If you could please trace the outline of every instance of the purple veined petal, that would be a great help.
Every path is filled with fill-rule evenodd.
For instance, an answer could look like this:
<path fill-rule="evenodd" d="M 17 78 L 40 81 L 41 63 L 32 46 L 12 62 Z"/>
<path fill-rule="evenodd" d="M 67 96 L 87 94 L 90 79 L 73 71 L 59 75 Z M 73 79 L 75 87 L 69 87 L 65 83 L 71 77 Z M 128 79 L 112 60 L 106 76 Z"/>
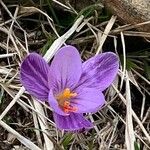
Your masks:
<path fill-rule="evenodd" d="M 92 88 L 84 88 L 82 89 L 78 88 L 80 89 L 76 91 L 78 95 L 77 96 L 77 97 L 71 100 L 71 105 L 75 107 L 77 107 L 77 111 L 74 113 L 83 113 L 96 112 L 104 105 L 105 101 L 105 100 L 104 96 L 102 92 L 96 89 Z"/>
<path fill-rule="evenodd" d="M 54 113 L 53 116 L 54 116 L 54 120 L 58 129 L 68 131 L 79 131 L 83 129 L 89 129 L 93 127 L 93 124 L 91 122 L 84 118 L 82 114 L 71 113 L 69 116 L 62 116 L 56 113 Z"/>
<path fill-rule="evenodd" d="M 82 71 L 82 64 L 81 59 L 79 53 L 75 47 L 71 46 L 68 45 L 61 48 L 56 55 L 55 55 L 50 67 L 49 74 L 49 86 L 54 89 L 58 92 L 62 91 L 65 88 L 70 88 L 70 89 L 74 87 L 78 82 L 80 78 Z"/>
<path fill-rule="evenodd" d="M 60 108 L 58 103 L 53 94 L 52 90 L 50 90 L 48 98 L 48 101 L 50 106 L 53 110 L 55 112 L 60 115 L 64 116 L 68 116 L 69 114 L 66 113 Z"/>
<path fill-rule="evenodd" d="M 47 100 L 48 98 L 48 94 L 49 90 L 48 85 L 48 73 L 49 67 L 45 60 L 40 55 L 35 53 L 31 53 L 25 58 L 21 65 L 20 70 L 20 80 L 22 84 L 29 93 L 35 97 L 40 100 Z"/>
<path fill-rule="evenodd" d="M 91 58 L 85 62 L 84 62 L 82 66 L 83 68 L 83 72 L 81 76 L 80 83 L 79 82 L 81 88 L 83 86 L 85 87 L 96 88 L 102 91 L 104 90 L 112 83 L 116 76 L 118 71 L 119 65 L 119 63 L 117 55 L 111 52 L 107 52 L 98 55 Z"/>

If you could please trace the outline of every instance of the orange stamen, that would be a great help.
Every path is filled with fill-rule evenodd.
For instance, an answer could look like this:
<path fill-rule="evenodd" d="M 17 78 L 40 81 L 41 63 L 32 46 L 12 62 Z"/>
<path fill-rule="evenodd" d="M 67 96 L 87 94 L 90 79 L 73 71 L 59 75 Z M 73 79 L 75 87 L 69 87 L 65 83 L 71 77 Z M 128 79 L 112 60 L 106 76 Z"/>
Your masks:
<path fill-rule="evenodd" d="M 66 88 L 62 93 L 57 96 L 56 97 L 57 101 L 58 100 L 59 105 L 63 110 L 65 113 L 73 112 L 77 111 L 77 107 L 75 107 L 71 106 L 69 100 L 72 98 L 77 96 L 77 93 L 71 92 L 69 88 Z"/>
<path fill-rule="evenodd" d="M 73 112 L 77 111 L 77 107 L 74 107 L 70 106 L 70 102 L 66 101 L 64 103 L 63 109 L 65 113 L 72 112 Z"/>

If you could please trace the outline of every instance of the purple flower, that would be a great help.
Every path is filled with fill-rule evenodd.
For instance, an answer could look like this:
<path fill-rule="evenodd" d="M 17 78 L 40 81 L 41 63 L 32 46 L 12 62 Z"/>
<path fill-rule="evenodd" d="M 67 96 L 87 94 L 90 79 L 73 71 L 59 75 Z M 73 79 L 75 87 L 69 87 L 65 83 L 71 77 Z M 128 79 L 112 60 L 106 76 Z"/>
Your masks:
<path fill-rule="evenodd" d="M 47 101 L 53 110 L 53 114 L 55 122 L 58 128 L 70 131 L 85 129 L 93 127 L 92 123 L 84 118 L 83 113 L 96 112 L 101 108 L 105 101 L 102 91 L 106 89 L 113 81 L 117 73 L 119 65 L 117 56 L 111 52 L 104 53 L 93 57 L 82 64 L 80 56 L 78 52 L 75 47 L 67 45 L 61 48 L 55 56 L 50 66 L 46 62 L 41 56 L 35 53 L 32 53 L 26 57 L 21 66 L 21 72 L 20 74 L 21 78 L 21 82 L 28 92 L 32 95 L 38 99 L 43 101 Z"/>

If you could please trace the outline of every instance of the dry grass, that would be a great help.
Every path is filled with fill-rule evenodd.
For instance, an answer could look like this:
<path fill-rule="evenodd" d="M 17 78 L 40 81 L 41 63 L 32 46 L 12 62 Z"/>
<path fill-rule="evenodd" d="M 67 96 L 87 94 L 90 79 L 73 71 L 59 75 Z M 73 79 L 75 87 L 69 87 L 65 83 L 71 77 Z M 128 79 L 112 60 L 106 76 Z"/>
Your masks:
<path fill-rule="evenodd" d="M 0 32 L 3 38 L 0 42 L 1 51 L 0 56 L 0 85 L 1 89 L 0 94 L 1 111 L 0 118 L 0 129 L 1 133 L 0 138 L 0 145 L 1 149 L 29 149 L 36 150 L 40 149 L 44 150 L 59 149 L 73 149 L 105 150 L 109 149 L 116 150 L 126 149 L 131 150 L 138 150 L 138 144 L 144 149 L 150 149 L 150 136 L 149 132 L 150 120 L 150 106 L 146 106 L 148 100 L 147 97 L 150 96 L 149 87 L 150 81 L 139 72 L 133 68 L 129 70 L 127 68 L 127 53 L 125 36 L 133 36 L 150 37 L 150 33 L 143 33 L 132 30 L 135 26 L 139 26 L 146 23 L 142 23 L 134 26 L 133 25 L 117 26 L 116 16 L 112 16 L 109 21 L 102 22 L 97 25 L 92 24 L 97 18 L 91 17 L 84 19 L 84 16 L 80 16 L 74 23 L 67 32 L 60 36 L 52 19 L 43 11 L 34 7 L 20 7 L 16 5 L 14 15 L 2 0 L 0 2 L 9 17 L 4 23 L 1 18 L 0 25 Z M 80 133 L 67 133 L 57 130 L 53 121 L 51 109 L 45 103 L 40 103 L 34 98 L 27 93 L 20 83 L 19 78 L 19 67 L 25 55 L 29 54 L 29 46 L 33 44 L 31 41 L 35 33 L 31 31 L 29 32 L 22 28 L 19 19 L 27 15 L 30 19 L 30 15 L 36 13 L 46 17 L 47 20 L 45 21 L 55 36 L 57 37 L 48 49 L 43 57 L 49 62 L 60 47 L 66 43 L 75 44 L 81 51 L 80 52 L 84 60 L 92 56 L 103 52 L 103 48 L 105 43 L 109 38 L 113 39 L 113 46 L 117 55 L 121 53 L 123 54 L 123 63 L 120 62 L 120 69 L 117 77 L 112 86 L 108 88 L 105 94 L 106 100 L 106 104 L 100 111 L 95 114 L 86 114 L 87 118 L 91 120 L 95 124 L 94 128 L 88 132 Z M 137 104 L 132 102 L 132 95 L 131 95 L 133 87 L 141 94 L 142 98 L 137 100 L 142 101 L 142 105 L 138 105 L 141 114 L 137 114 L 138 110 L 132 108 Z M 52 1 L 64 9 L 71 12 L 77 12 L 69 5 L 67 6 L 55 0 Z M 120 33 L 121 36 L 122 52 L 118 51 L 117 43 L 118 41 L 117 37 Z M 22 38 L 17 34 L 16 30 L 20 31 Z M 86 32 L 90 32 L 90 36 L 84 36 Z M 36 39 L 35 44 L 42 41 L 40 39 Z M 46 38 L 41 39 L 45 42 Z"/>

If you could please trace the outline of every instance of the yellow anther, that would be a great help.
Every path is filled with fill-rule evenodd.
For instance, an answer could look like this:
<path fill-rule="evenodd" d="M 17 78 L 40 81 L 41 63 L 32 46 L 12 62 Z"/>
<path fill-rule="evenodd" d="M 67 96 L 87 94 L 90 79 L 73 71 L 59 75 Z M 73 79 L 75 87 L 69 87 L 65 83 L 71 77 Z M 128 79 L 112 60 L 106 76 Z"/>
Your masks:
<path fill-rule="evenodd" d="M 77 93 L 75 93 L 71 92 L 69 88 L 66 88 L 63 92 L 56 97 L 57 100 L 60 101 L 69 100 L 74 97 L 77 96 Z"/>
<path fill-rule="evenodd" d="M 69 99 L 73 97 L 77 96 L 77 93 L 71 93 L 70 89 L 68 88 L 66 88 L 63 93 L 64 98 Z"/>
<path fill-rule="evenodd" d="M 65 113 L 72 112 L 73 112 L 77 111 L 77 108 L 72 106 L 70 106 L 70 101 L 68 101 L 72 98 L 77 96 L 77 93 L 73 92 L 71 92 L 69 88 L 66 88 L 63 92 L 56 96 L 57 102 L 58 100 L 59 105 L 63 110 Z"/>

